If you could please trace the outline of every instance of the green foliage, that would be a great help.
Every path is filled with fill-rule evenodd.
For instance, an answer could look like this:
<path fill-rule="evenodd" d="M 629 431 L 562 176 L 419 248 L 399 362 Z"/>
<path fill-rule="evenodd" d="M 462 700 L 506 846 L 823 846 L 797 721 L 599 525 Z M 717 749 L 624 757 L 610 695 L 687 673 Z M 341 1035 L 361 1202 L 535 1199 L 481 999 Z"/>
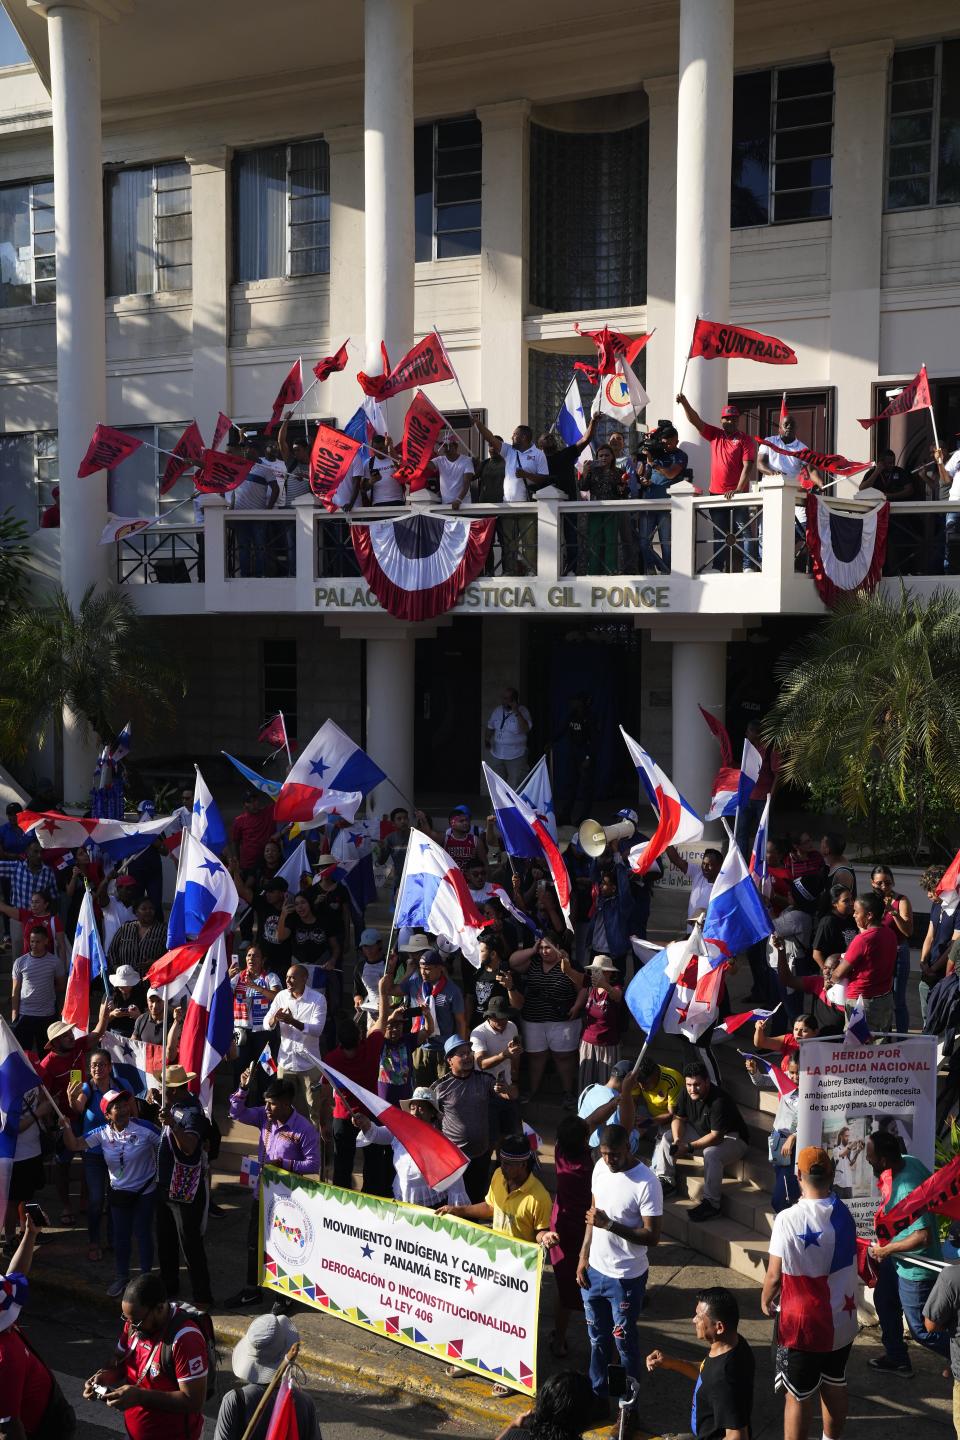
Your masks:
<path fill-rule="evenodd" d="M 821 624 L 780 659 L 774 669 L 781 693 L 766 722 L 765 735 L 784 752 L 784 777 L 808 788 L 820 807 L 864 828 L 878 856 L 892 850 L 901 858 L 914 861 L 942 844 L 947 824 L 960 806 L 960 594 L 941 588 L 924 600 L 902 588 L 896 596 L 856 594 L 846 598 Z"/>
<path fill-rule="evenodd" d="M 176 666 L 156 652 L 131 596 L 121 590 L 88 588 L 75 613 L 62 589 L 57 591 L 48 606 L 22 608 L 8 617 L 0 650 L 0 753 L 13 760 L 23 755 L 34 736 L 42 742 L 49 724 L 56 724 L 65 707 L 73 712 L 83 732 L 95 734 L 101 743 L 110 741 L 130 714 L 146 729 L 153 721 L 173 718 L 173 701 L 183 693 L 183 681 Z"/>
<path fill-rule="evenodd" d="M 0 515 L 0 625 L 8 622 L 13 607 L 20 603 L 24 594 L 29 549 L 27 544 L 28 530 L 25 522 L 16 518 L 12 509 L 8 507 Z"/>
<path fill-rule="evenodd" d="M 836 776 L 825 775 L 809 783 L 806 788 L 809 808 L 823 819 L 825 829 L 834 821 L 834 827 L 864 846 L 871 861 L 916 865 L 930 859 L 951 859 L 956 847 L 949 838 L 956 826 L 957 814 L 953 806 L 938 793 L 927 792 L 925 804 L 921 812 L 919 790 L 926 780 L 914 778 L 908 786 L 908 804 L 903 804 L 890 777 L 878 768 L 864 777 L 867 814 L 845 804 L 840 782 Z"/>

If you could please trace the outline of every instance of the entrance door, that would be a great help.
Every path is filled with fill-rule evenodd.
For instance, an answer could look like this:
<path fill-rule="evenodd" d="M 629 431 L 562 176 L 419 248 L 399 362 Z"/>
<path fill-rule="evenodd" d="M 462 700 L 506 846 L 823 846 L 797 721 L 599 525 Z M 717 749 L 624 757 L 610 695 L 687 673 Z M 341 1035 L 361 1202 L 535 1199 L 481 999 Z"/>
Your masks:
<path fill-rule="evenodd" d="M 481 626 L 474 620 L 463 619 L 440 631 L 435 638 L 416 641 L 415 674 L 414 784 L 418 804 L 422 798 L 475 795 L 478 781 L 478 757 L 481 751 Z"/>

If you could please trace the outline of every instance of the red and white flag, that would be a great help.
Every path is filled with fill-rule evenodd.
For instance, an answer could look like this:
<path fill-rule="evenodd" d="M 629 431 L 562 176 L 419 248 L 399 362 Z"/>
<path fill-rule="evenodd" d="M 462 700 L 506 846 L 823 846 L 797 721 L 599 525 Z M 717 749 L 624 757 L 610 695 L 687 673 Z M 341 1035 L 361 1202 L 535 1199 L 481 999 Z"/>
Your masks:
<path fill-rule="evenodd" d="M 207 494 L 223 494 L 238 487 L 248 476 L 253 467 L 253 462 L 212 449 L 208 449 L 203 452 L 202 468 L 197 473 L 194 483 L 199 492 Z"/>
<path fill-rule="evenodd" d="M 715 1027 L 712 1038 L 723 1038 L 731 1035 L 745 1024 L 754 1023 L 758 1020 L 766 1020 L 774 1011 L 765 1009 L 756 1009 L 729 1016 Z"/>
<path fill-rule="evenodd" d="M 63 1020 L 73 1026 L 79 1035 L 88 1034 L 90 1027 L 90 986 L 93 979 L 106 973 L 107 967 L 96 921 L 91 891 L 86 890 L 82 899 L 70 961 L 70 967 L 62 1013 Z"/>
<path fill-rule="evenodd" d="M 959 850 L 937 886 L 937 895 L 940 900 L 943 912 L 950 916 L 955 914 L 960 903 L 960 852 Z"/>
<path fill-rule="evenodd" d="M 227 437 L 232 425 L 232 420 L 221 411 L 218 414 L 217 420 L 210 448 L 215 451 L 220 449 Z"/>
<path fill-rule="evenodd" d="M 723 359 L 744 359 L 763 363 L 781 365 L 798 363 L 795 351 L 784 342 L 776 337 L 728 323 L 707 321 L 698 317 L 695 324 L 688 358 Z"/>
<path fill-rule="evenodd" d="M 455 373 L 450 365 L 441 339 L 434 331 L 419 342 L 391 370 L 385 344 L 380 343 L 384 369 L 380 375 L 368 375 L 361 371 L 357 377 L 363 391 L 377 400 L 383 400 L 413 387 L 455 379 Z"/>
<path fill-rule="evenodd" d="M 268 1425 L 265 1440 L 300 1440 L 297 1413 L 289 1368 L 279 1383 Z"/>
<path fill-rule="evenodd" d="M 857 420 L 864 429 L 870 429 L 883 419 L 927 408 L 932 408 L 932 401 L 926 367 L 922 365 L 917 375 L 892 399 L 885 409 L 875 416 Z"/>
<path fill-rule="evenodd" d="M 437 440 L 447 426 L 446 418 L 419 389 L 406 413 L 402 446 L 402 463 L 393 471 L 393 477 L 401 483 L 408 484 L 412 492 L 424 488 L 426 470 L 432 461 Z"/>
<path fill-rule="evenodd" d="M 168 459 L 160 485 L 160 494 L 165 495 L 177 482 L 187 469 L 198 467 L 203 463 L 204 442 L 195 419 L 186 428 L 180 437 Z"/>
<path fill-rule="evenodd" d="M 622 332 L 612 331 L 607 327 L 595 331 L 582 329 L 576 321 L 574 327 L 576 334 L 593 340 L 597 350 L 597 365 L 592 366 L 580 361 L 575 362 L 573 368 L 584 372 L 596 383 L 600 376 L 609 376 L 618 374 L 617 360 L 622 359 L 630 366 L 642 351 L 650 339 L 653 332 L 635 337 L 631 337 Z"/>
<path fill-rule="evenodd" d="M 264 430 L 270 435 L 277 427 L 284 409 L 303 400 L 302 356 L 292 366 L 278 392 L 273 404 L 271 418 Z"/>
<path fill-rule="evenodd" d="M 228 971 L 225 935 L 221 933 L 210 948 L 199 969 L 186 1009 L 179 1046 L 179 1061 L 194 1078 L 189 1083 L 190 1090 L 201 1095 L 219 1064 L 231 1047 L 233 1040 L 233 992 Z M 210 1098 L 204 1094 L 204 1104 Z"/>
<path fill-rule="evenodd" d="M 317 429 L 311 452 L 309 468 L 309 481 L 311 490 L 329 512 L 337 508 L 333 498 L 343 481 L 349 474 L 359 452 L 363 448 L 360 442 L 334 428 L 321 424 Z"/>
<path fill-rule="evenodd" d="M 428 1185 L 439 1192 L 445 1190 L 464 1173 L 468 1162 L 462 1151 L 439 1130 L 381 1098 L 321 1060 L 321 1069 L 335 1089 L 351 1097 L 379 1124 L 385 1126 L 406 1151 Z"/>
<path fill-rule="evenodd" d="M 348 361 L 347 341 L 345 341 L 334 355 L 325 357 L 317 362 L 312 369 L 318 383 L 323 383 L 331 374 L 343 371 Z"/>
<path fill-rule="evenodd" d="M 139 449 L 143 442 L 117 429 L 98 424 L 77 473 L 78 478 L 86 477 L 103 469 L 114 469 Z"/>
<path fill-rule="evenodd" d="M 258 742 L 268 744 L 277 749 L 287 749 L 288 741 L 283 714 L 279 712 L 261 727 L 257 735 Z"/>
<path fill-rule="evenodd" d="M 149 527 L 155 523 L 155 518 L 115 517 L 104 527 L 98 544 L 108 544 L 115 543 L 127 536 Z"/>
<path fill-rule="evenodd" d="M 788 449 L 767 438 L 760 436 L 752 436 L 756 442 L 777 453 L 788 455 L 810 469 L 814 469 L 837 475 L 852 476 L 868 469 L 873 462 L 852 462 L 842 455 L 816 451 L 809 448 L 795 449 Z"/>

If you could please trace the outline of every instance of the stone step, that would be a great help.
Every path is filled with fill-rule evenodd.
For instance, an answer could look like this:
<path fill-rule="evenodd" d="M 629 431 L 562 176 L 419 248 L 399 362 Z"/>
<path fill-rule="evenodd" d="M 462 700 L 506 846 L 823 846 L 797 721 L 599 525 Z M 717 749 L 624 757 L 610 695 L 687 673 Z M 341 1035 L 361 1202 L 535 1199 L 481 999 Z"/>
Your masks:
<path fill-rule="evenodd" d="M 706 1222 L 698 1223 L 688 1218 L 695 1201 L 672 1197 L 664 1202 L 663 1228 L 666 1235 L 725 1267 L 732 1269 L 760 1283 L 764 1276 L 769 1237 L 761 1235 L 726 1214 Z"/>

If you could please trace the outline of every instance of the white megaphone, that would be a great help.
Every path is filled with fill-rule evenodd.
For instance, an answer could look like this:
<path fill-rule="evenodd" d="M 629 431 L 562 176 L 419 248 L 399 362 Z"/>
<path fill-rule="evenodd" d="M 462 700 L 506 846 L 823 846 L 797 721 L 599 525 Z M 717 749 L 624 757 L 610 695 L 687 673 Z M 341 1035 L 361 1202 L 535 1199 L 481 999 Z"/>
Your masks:
<path fill-rule="evenodd" d="M 626 819 L 605 827 L 598 821 L 591 819 L 585 819 L 578 829 L 578 839 L 583 850 L 590 858 L 597 858 L 603 854 L 608 844 L 623 838 L 633 837 L 636 828 L 632 821 Z"/>

